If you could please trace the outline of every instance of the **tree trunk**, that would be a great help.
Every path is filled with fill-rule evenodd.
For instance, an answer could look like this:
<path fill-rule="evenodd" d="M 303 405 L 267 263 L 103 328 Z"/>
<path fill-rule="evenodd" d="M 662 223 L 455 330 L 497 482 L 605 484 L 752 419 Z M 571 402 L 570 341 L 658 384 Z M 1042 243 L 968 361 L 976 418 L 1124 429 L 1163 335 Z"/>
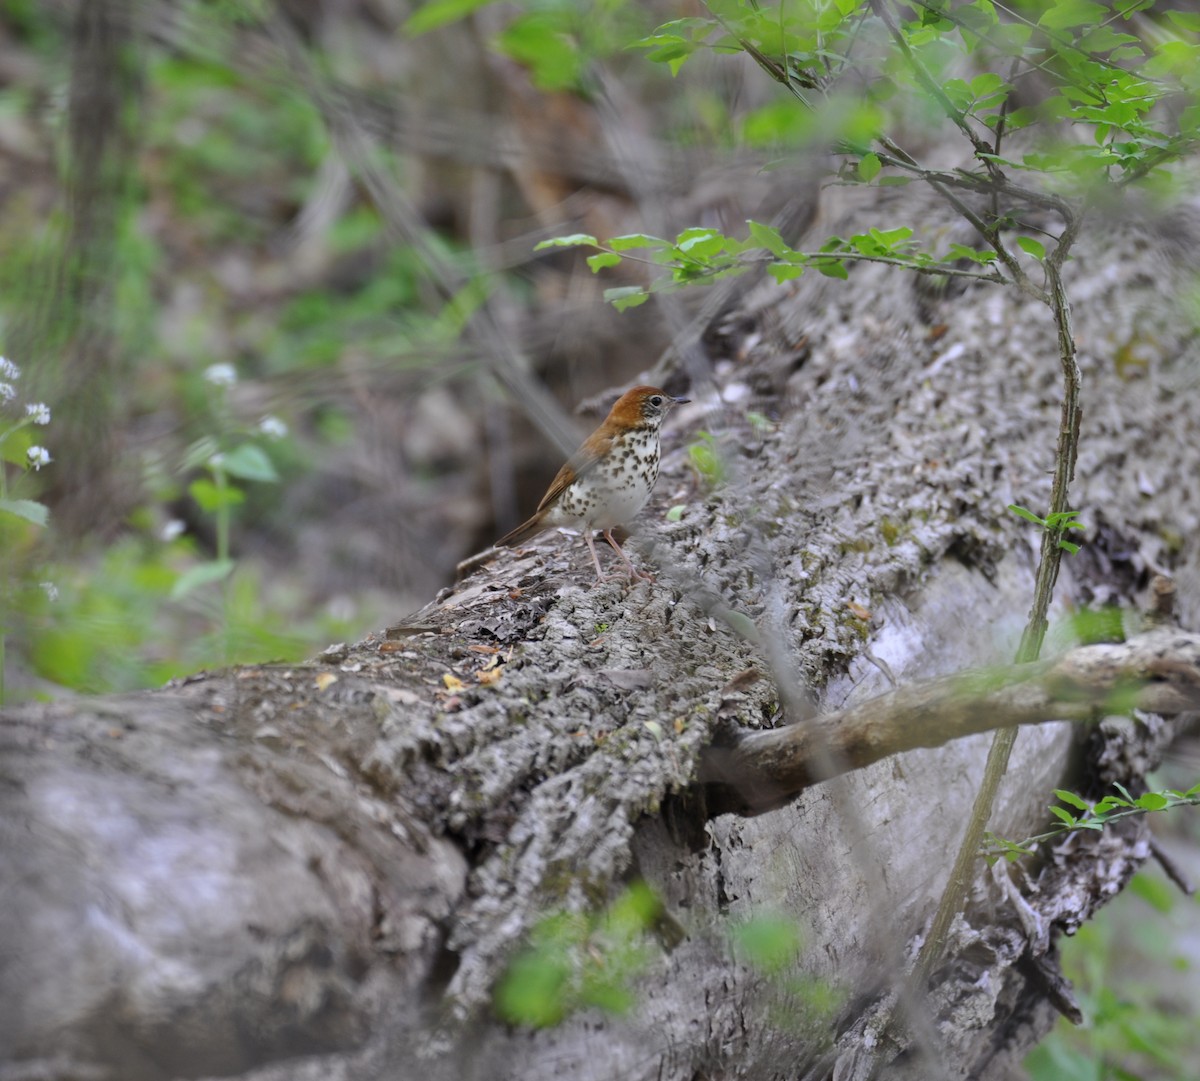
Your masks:
<path fill-rule="evenodd" d="M 979 866 L 976 890 L 926 995 L 907 990 L 903 976 L 944 885 L 991 739 L 987 733 L 897 755 L 791 794 L 742 792 L 745 814 L 724 813 L 738 780 L 699 772 L 730 732 L 806 723 L 810 698 L 823 714 L 929 676 L 1010 662 L 1030 600 L 1036 532 L 1005 506 L 1045 509 L 1059 407 L 1054 327 L 1047 309 L 994 285 L 940 290 L 884 267 L 861 265 L 843 282 L 811 275 L 782 287 L 765 283 L 709 334 L 721 387 L 688 387 L 695 404 L 672 418 L 657 495 L 629 548 L 656 567 L 657 582 L 595 586 L 583 543 L 553 533 L 518 553 L 500 553 L 403 625 L 302 666 L 249 668 L 200 676 L 160 692 L 6 710 L 0 756 L 5 902 L 0 919 L 0 1040 L 11 1076 L 155 1078 L 233 1075 L 258 1078 L 857 1078 L 883 1061 L 889 1078 L 1002 1078 L 1071 1002 L 1055 967 L 1054 942 L 1121 888 L 1149 852 L 1142 821 L 1073 835 L 1017 865 Z M 1151 571 L 1169 571 L 1180 584 L 1180 623 L 1197 626 L 1200 404 L 1190 326 L 1172 304 L 1190 279 L 1191 218 L 1096 223 L 1069 270 L 1084 379 L 1084 426 L 1075 499 L 1087 538 L 1059 581 L 1062 610 L 1141 602 Z M 582 1008 L 542 1031 L 497 1022 L 490 996 L 514 953 L 547 912 L 593 913 L 639 877 L 663 899 L 625 1015 Z M 1115 779 L 1134 789 L 1171 731 L 1158 716 L 1022 729 L 991 830 L 1016 839 L 1044 830 L 1056 786 L 1099 796 Z M 815 238 L 920 221 L 939 246 L 954 230 L 942 210 L 905 194 L 816 227 Z M 768 914 L 799 926 L 798 954 L 775 972 L 735 949 L 732 929 Z M 572 954 L 575 977 L 612 963 L 599 930 Z M 711 432 L 724 472 L 696 470 L 684 446 Z"/>

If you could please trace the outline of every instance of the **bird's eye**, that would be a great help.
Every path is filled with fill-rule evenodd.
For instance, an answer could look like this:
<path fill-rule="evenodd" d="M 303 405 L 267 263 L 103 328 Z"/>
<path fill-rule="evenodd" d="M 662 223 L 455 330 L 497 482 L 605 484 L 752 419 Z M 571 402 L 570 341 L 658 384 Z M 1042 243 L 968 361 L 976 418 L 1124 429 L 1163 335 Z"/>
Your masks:
<path fill-rule="evenodd" d="M 649 404 L 655 407 L 661 407 L 663 400 L 662 396 L 658 395 L 654 395 L 649 398 Z"/>

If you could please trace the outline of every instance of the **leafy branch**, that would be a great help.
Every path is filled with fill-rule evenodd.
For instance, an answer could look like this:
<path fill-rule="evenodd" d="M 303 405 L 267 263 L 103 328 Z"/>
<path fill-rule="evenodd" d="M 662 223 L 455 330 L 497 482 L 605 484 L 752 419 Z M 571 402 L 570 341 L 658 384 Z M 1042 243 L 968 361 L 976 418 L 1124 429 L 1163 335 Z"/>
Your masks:
<path fill-rule="evenodd" d="M 808 268 L 832 278 L 847 279 L 846 262 L 875 262 L 931 276 L 952 277 L 999 284 L 1012 284 L 999 270 L 971 270 L 958 265 L 965 261 L 986 266 L 995 262 L 996 254 L 957 243 L 949 244 L 946 254 L 939 256 L 915 248 L 911 242 L 915 230 L 905 226 L 885 230 L 876 228 L 847 238 L 832 236 L 816 251 L 800 251 L 789 247 L 775 227 L 749 220 L 747 238 L 739 240 L 708 227 L 689 227 L 672 240 L 641 233 L 615 237 L 603 242 L 588 234 L 575 234 L 543 240 L 535 249 L 589 247 L 598 253 L 587 258 L 588 267 L 594 272 L 620 265 L 625 260 L 663 269 L 667 274 L 646 286 L 613 287 L 605 291 L 605 298 L 620 311 L 645 303 L 654 292 L 720 280 L 762 265 L 780 283 L 797 278 Z M 649 255 L 629 255 L 634 250 L 645 250 Z"/>
<path fill-rule="evenodd" d="M 991 864 L 1002 858 L 1012 862 L 1035 852 L 1038 844 L 1057 840 L 1069 833 L 1085 830 L 1100 830 L 1113 822 L 1150 813 L 1157 813 L 1185 806 L 1200 806 L 1200 782 L 1186 791 L 1170 789 L 1148 792 L 1135 798 L 1120 784 L 1113 785 L 1121 795 L 1108 795 L 1093 804 L 1067 790 L 1055 790 L 1055 796 L 1061 803 L 1084 813 L 1078 816 L 1063 806 L 1049 806 L 1049 810 L 1062 824 L 1051 830 L 1017 841 L 1008 840 L 989 832 L 985 834 L 985 845 L 980 854 Z"/>

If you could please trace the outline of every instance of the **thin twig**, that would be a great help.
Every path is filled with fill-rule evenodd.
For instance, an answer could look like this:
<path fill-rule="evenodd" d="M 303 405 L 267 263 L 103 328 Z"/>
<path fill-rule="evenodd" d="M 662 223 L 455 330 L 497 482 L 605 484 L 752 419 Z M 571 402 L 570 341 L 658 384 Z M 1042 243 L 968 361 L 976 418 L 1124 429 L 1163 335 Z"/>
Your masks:
<path fill-rule="evenodd" d="M 887 28 L 893 40 L 919 82 L 925 90 L 941 107 L 943 111 L 969 140 L 990 174 L 997 180 L 1001 180 L 1003 175 L 997 164 L 988 157 L 993 150 L 970 125 L 965 114 L 955 106 L 939 83 L 931 75 L 913 51 L 894 18 L 885 0 L 871 0 L 871 7 Z"/>
<path fill-rule="evenodd" d="M 1150 835 L 1150 843 L 1151 853 L 1170 880 L 1187 896 L 1193 896 L 1196 892 L 1196 888 L 1186 872 L 1153 835 Z"/>

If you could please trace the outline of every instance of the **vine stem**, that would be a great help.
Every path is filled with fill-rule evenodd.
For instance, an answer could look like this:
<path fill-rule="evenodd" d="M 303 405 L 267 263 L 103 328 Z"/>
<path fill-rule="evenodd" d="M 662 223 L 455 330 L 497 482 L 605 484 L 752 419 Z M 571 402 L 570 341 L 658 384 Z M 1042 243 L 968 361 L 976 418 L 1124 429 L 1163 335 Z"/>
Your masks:
<path fill-rule="evenodd" d="M 923 992 L 932 969 L 944 953 L 950 925 L 961 908 L 972 881 L 972 868 L 980 853 L 984 835 L 1019 729 L 1001 729 L 993 739 L 979 790 L 947 884 L 912 975 L 912 988 Z M 1072 213 L 1052 255 L 1045 262 L 1050 305 L 1055 319 L 1064 387 L 1049 514 L 1064 513 L 1068 508 L 1069 485 L 1074 478 L 1081 422 L 1080 379 L 1069 303 L 1061 275 L 1061 267 L 1078 228 L 1078 215 Z M 1048 624 L 1048 612 L 1063 557 L 1057 530 L 1043 532 L 1032 607 L 1016 654 L 1016 663 L 1027 663 L 1038 659 Z"/>

